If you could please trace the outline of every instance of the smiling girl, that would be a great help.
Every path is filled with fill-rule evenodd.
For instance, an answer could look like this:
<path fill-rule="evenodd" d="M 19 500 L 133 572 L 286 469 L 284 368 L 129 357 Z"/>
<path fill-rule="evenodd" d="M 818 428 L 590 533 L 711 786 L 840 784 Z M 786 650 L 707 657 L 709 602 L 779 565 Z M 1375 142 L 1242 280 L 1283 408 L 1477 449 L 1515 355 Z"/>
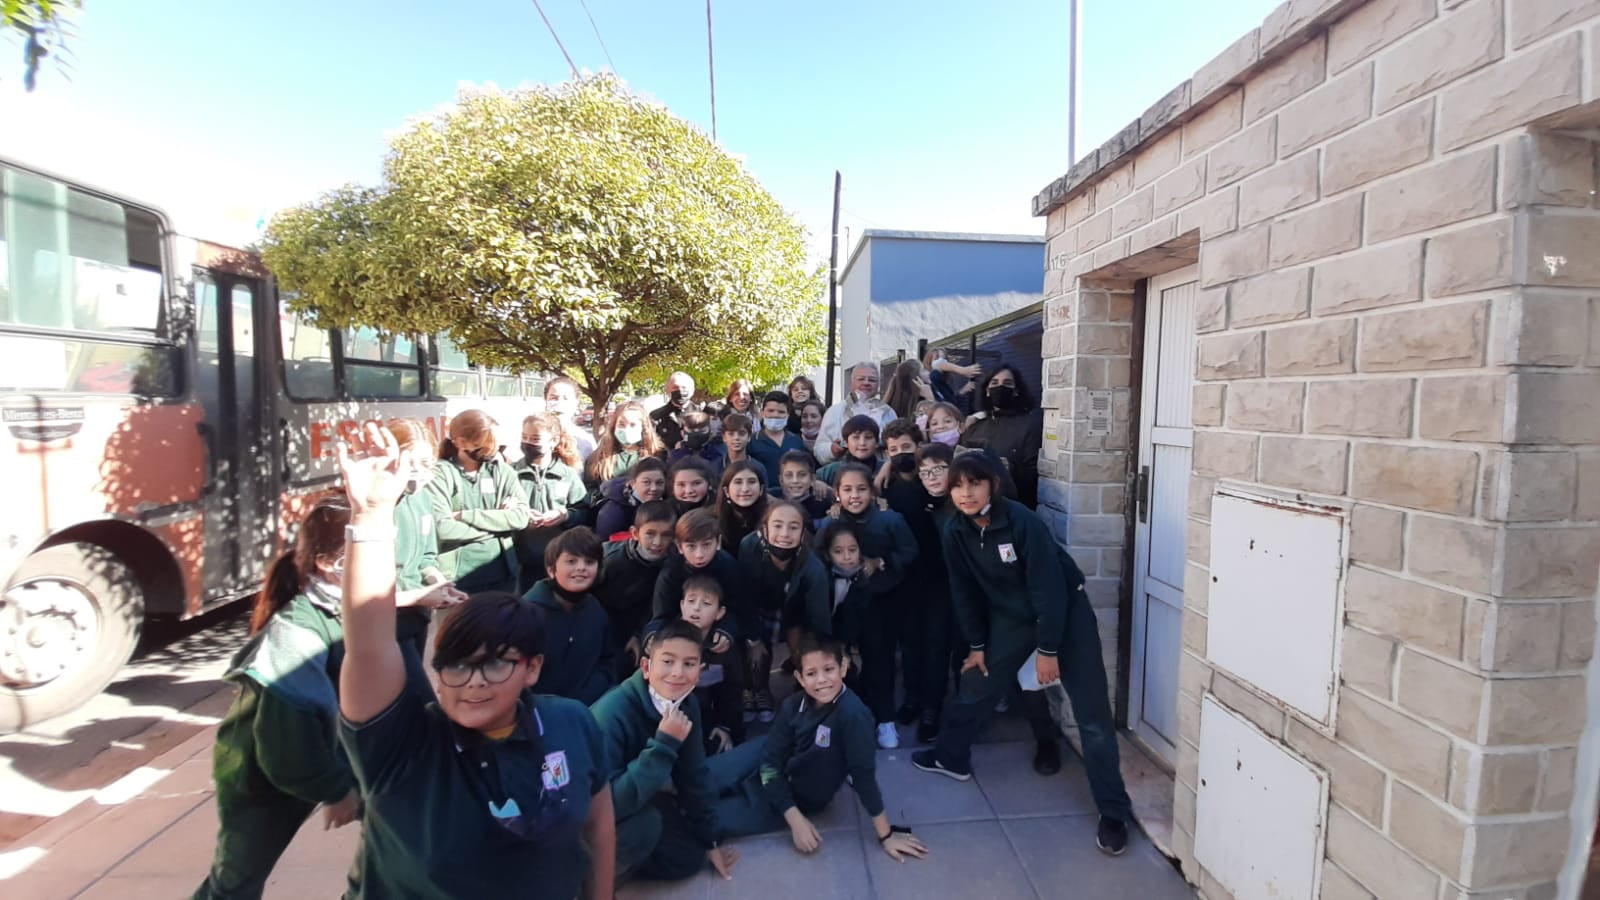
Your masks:
<path fill-rule="evenodd" d="M 738 548 L 738 561 L 760 622 L 759 645 L 750 649 L 748 675 L 754 717 L 761 722 L 771 722 L 776 708 L 770 685 L 773 646 L 780 635 L 787 644 L 792 657 L 803 632 L 828 632 L 829 613 L 826 571 L 806 543 L 806 517 L 800 508 L 787 500 L 775 499 L 770 502 L 758 530 L 745 537 Z"/>
<path fill-rule="evenodd" d="M 585 480 L 590 487 L 597 488 L 606 481 L 624 474 L 642 458 L 650 456 L 659 457 L 664 455 L 664 450 L 651 424 L 645 407 L 637 401 L 629 401 L 617 406 L 599 439 L 598 446 L 586 463 Z"/>
<path fill-rule="evenodd" d="M 764 483 L 764 466 L 747 459 L 742 461 L 731 463 L 723 473 L 716 503 L 716 507 L 721 533 L 721 547 L 731 554 L 737 554 L 744 538 L 755 531 L 767 509 L 768 499 Z"/>

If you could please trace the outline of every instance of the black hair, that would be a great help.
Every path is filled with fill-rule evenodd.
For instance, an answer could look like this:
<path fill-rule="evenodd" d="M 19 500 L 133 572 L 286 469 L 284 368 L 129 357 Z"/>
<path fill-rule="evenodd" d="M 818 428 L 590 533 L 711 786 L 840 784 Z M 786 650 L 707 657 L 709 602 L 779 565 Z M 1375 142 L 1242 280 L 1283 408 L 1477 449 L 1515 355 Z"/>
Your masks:
<path fill-rule="evenodd" d="M 985 374 L 981 387 L 976 393 L 976 408 L 981 411 L 995 412 L 989 403 L 988 389 L 994 378 L 1002 372 L 1010 372 L 1015 386 L 1015 411 L 1028 411 L 1034 409 L 1034 399 L 1023 376 L 1016 366 L 1009 363 L 1003 363 L 992 371 Z"/>
<path fill-rule="evenodd" d="M 672 464 L 668 471 L 667 488 L 669 495 L 677 475 L 685 471 L 692 470 L 699 473 L 710 487 L 714 480 L 711 468 L 704 460 L 696 456 L 691 455 L 681 458 Z"/>
<path fill-rule="evenodd" d="M 797 663 L 803 663 L 804 657 L 812 653 L 826 653 L 839 663 L 845 660 L 845 651 L 842 643 L 830 637 L 817 635 L 807 632 L 802 635 L 795 648 L 794 657 Z"/>
<path fill-rule="evenodd" d="M 831 520 L 822 531 L 819 537 L 818 542 L 825 560 L 831 564 L 831 552 L 834 541 L 843 534 L 847 534 L 856 539 L 859 547 L 861 540 L 861 530 L 852 522 L 841 518 Z"/>
<path fill-rule="evenodd" d="M 1001 486 L 998 472 L 986 454 L 974 452 L 961 454 L 953 459 L 948 475 L 948 484 L 952 487 L 965 482 L 987 482 L 991 488 L 992 497 L 998 499 L 1001 495 Z"/>
<path fill-rule="evenodd" d="M 597 563 L 602 561 L 604 553 L 603 544 L 588 526 L 579 526 L 562 532 L 547 544 L 544 555 L 545 567 L 553 576 L 557 561 L 563 553 L 582 558 L 589 559 Z"/>
<path fill-rule="evenodd" d="M 956 455 L 953 447 L 939 443 L 928 443 L 920 446 L 916 452 L 916 459 L 919 464 L 931 460 L 950 464 Z"/>
<path fill-rule="evenodd" d="M 721 584 L 715 578 L 708 575 L 695 575 L 685 580 L 681 593 L 685 596 L 692 591 L 697 591 L 711 596 L 716 599 L 719 606 L 723 604 L 723 592 Z"/>
<path fill-rule="evenodd" d="M 676 639 L 687 640 L 699 648 L 705 639 L 699 627 L 681 619 L 675 619 L 665 623 L 663 626 L 647 637 L 643 652 L 647 658 L 652 656 L 658 646 L 666 641 Z"/>
<path fill-rule="evenodd" d="M 761 397 L 760 401 L 755 407 L 759 409 L 769 403 L 781 403 L 786 410 L 790 410 L 792 406 L 792 402 L 788 394 L 782 391 L 773 390 L 767 393 Z"/>
<path fill-rule="evenodd" d="M 875 439 L 880 438 L 880 427 L 877 421 L 870 416 L 862 414 L 852 417 L 843 424 L 841 431 L 841 439 L 847 439 L 854 434 L 862 432 L 870 432 Z"/>
<path fill-rule="evenodd" d="M 922 432 L 913 419 L 901 417 L 894 420 L 884 427 L 882 433 L 882 439 L 885 444 L 892 438 L 901 437 L 909 437 L 916 443 L 921 444 L 924 440 Z"/>
<path fill-rule="evenodd" d="M 833 479 L 833 485 L 836 491 L 846 474 L 859 474 L 876 497 L 877 491 L 873 481 L 873 473 L 867 466 L 854 462 L 844 462 L 835 471 Z"/>
<path fill-rule="evenodd" d="M 253 635 L 264 628 L 273 615 L 284 607 L 306 588 L 316 571 L 316 562 L 320 557 L 341 555 L 345 545 L 345 528 L 351 520 L 351 509 L 343 494 L 330 494 L 316 501 L 299 524 L 293 547 L 273 561 L 253 607 L 249 633 Z"/>
<path fill-rule="evenodd" d="M 668 468 L 666 463 L 660 458 L 653 456 L 644 456 L 632 465 L 625 474 L 625 480 L 630 483 L 642 474 L 653 471 L 665 474 Z"/>
<path fill-rule="evenodd" d="M 670 502 L 664 499 L 645 502 L 640 505 L 635 512 L 633 525 L 639 528 L 645 524 L 661 522 L 675 525 L 677 515 Z"/>
<path fill-rule="evenodd" d="M 804 464 L 810 472 L 815 473 L 816 469 L 815 457 L 808 451 L 802 450 L 788 450 L 781 455 L 779 461 L 779 470 L 790 464 Z"/>
<path fill-rule="evenodd" d="M 545 624 L 539 607 L 509 592 L 487 592 L 474 595 L 447 615 L 436 636 L 432 665 L 437 670 L 477 657 L 497 658 L 513 648 L 525 659 L 542 655 L 545 647 Z"/>

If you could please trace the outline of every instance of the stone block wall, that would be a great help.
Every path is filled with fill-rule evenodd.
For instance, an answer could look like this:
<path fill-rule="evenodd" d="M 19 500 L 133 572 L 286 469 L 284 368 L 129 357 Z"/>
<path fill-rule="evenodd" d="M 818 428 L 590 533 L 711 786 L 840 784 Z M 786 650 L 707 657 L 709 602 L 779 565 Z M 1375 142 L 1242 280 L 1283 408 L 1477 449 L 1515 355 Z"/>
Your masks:
<path fill-rule="evenodd" d="M 1600 544 L 1600 170 L 1600 2 L 1579 0 L 1291 0 L 1245 37 L 1034 200 L 1048 223 L 1044 404 L 1048 410 L 1040 500 L 1093 584 L 1109 661 L 1115 659 L 1114 605 L 1124 574 L 1125 502 L 1136 450 L 1132 339 L 1137 281 L 1198 262 L 1200 289 L 1184 641 L 1180 670 L 1176 843 L 1186 874 L 1210 898 L 1228 894 L 1192 857 L 1201 696 L 1209 694 L 1327 773 L 1331 796 L 1320 895 L 1327 898 L 1552 898 L 1569 837 L 1577 742 L 1585 724 L 1584 674 L 1593 651 Z M 1318 726 L 1207 662 L 1210 501 L 1219 480 L 1299 495 L 1345 509 L 1349 524 L 1336 726 Z M 1117 392 L 1113 436 L 1087 436 L 1086 391 L 1102 387 Z"/>

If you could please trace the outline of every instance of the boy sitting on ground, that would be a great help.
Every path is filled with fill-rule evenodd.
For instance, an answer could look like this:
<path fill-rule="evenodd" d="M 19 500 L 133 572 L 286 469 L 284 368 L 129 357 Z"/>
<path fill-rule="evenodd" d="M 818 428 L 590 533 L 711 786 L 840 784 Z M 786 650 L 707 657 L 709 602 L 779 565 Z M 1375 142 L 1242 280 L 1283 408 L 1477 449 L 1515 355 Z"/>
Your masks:
<path fill-rule="evenodd" d="M 744 660 L 739 645 L 721 624 L 726 613 L 720 584 L 713 578 L 701 575 L 692 577 L 685 582 L 680 610 L 682 621 L 697 627 L 703 636 L 703 671 L 695 691 L 707 729 L 704 738 L 708 754 L 722 753 L 745 741 L 745 725 L 742 714 Z M 658 631 L 668 620 L 654 620 L 646 627 L 647 636 Z"/>

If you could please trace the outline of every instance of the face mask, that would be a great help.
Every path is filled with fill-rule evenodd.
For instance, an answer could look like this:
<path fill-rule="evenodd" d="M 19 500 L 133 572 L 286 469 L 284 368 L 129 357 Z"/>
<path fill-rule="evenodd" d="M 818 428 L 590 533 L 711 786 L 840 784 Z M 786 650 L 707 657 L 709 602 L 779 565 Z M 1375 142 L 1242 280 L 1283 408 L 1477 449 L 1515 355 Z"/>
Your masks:
<path fill-rule="evenodd" d="M 675 406 L 682 406 L 688 399 L 687 393 L 682 388 L 674 388 L 670 394 L 671 403 Z"/>
<path fill-rule="evenodd" d="M 919 415 L 915 419 L 918 429 L 926 433 L 927 431 L 927 426 L 928 416 L 925 414 Z"/>
<path fill-rule="evenodd" d="M 521 446 L 525 461 L 531 464 L 536 464 L 542 461 L 544 456 L 544 449 L 542 445 L 531 443 L 522 443 Z"/>
<path fill-rule="evenodd" d="M 485 463 L 494 458 L 496 450 L 492 449 L 486 449 L 480 448 L 469 451 L 468 456 L 475 461 L 479 463 Z"/>
<path fill-rule="evenodd" d="M 651 552 L 640 542 L 635 539 L 635 548 L 640 558 L 650 562 L 655 562 L 665 558 L 666 551 L 655 553 Z"/>
<path fill-rule="evenodd" d="M 814 441 L 818 436 L 820 432 L 820 425 L 813 427 L 802 426 L 802 436 L 809 441 Z"/>
<path fill-rule="evenodd" d="M 871 394 L 859 390 L 857 391 L 851 391 L 851 397 L 852 401 L 859 404 L 864 402 L 872 396 Z"/>
<path fill-rule="evenodd" d="M 906 452 L 893 455 L 891 458 L 891 464 L 894 471 L 898 473 L 908 473 L 913 472 L 916 468 L 916 454 L 911 452 Z"/>
<path fill-rule="evenodd" d="M 998 409 L 1008 409 L 1014 406 L 1016 399 L 1016 390 L 1013 385 L 991 385 L 987 393 L 991 406 Z"/>
<path fill-rule="evenodd" d="M 787 427 L 788 421 L 787 417 L 771 417 L 762 419 L 763 426 L 766 430 L 774 432 L 781 431 Z"/>
<path fill-rule="evenodd" d="M 683 697 L 676 701 L 669 700 L 656 692 L 653 687 L 648 688 L 651 701 L 659 714 L 663 715 L 670 710 L 677 709 L 683 701 Z"/>
<path fill-rule="evenodd" d="M 793 559 L 797 554 L 799 550 L 799 546 L 788 548 L 781 548 L 768 543 L 767 548 L 768 552 L 777 560 L 786 562 Z"/>
<path fill-rule="evenodd" d="M 930 440 L 935 443 L 953 447 L 958 443 L 960 436 L 960 432 L 956 430 L 951 430 L 936 434 L 930 435 Z"/>
<path fill-rule="evenodd" d="M 616 436 L 619 442 L 625 446 L 637 445 L 642 439 L 642 428 L 638 426 L 624 426 L 617 429 Z"/>
<path fill-rule="evenodd" d="M 861 571 L 862 566 L 858 564 L 846 567 L 835 563 L 832 568 L 836 574 L 848 578 L 852 578 Z"/>
<path fill-rule="evenodd" d="M 577 411 L 577 400 L 559 400 L 548 403 L 550 410 L 563 417 L 571 417 L 576 415 Z"/>
<path fill-rule="evenodd" d="M 710 438 L 709 432 L 701 431 L 692 431 L 685 434 L 685 443 L 688 448 L 692 450 L 700 450 L 709 442 Z"/>

